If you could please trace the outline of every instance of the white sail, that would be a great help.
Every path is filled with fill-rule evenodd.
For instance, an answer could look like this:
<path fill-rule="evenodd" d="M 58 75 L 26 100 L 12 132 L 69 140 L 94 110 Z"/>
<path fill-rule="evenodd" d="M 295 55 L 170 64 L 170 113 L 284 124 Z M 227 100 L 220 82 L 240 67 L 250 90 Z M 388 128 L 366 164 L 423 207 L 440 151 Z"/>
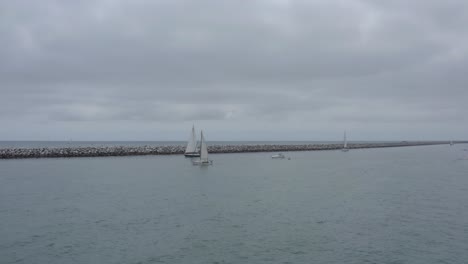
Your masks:
<path fill-rule="evenodd" d="M 347 147 L 347 143 L 346 130 L 344 133 L 344 144 L 343 148 L 346 149 Z"/>
<path fill-rule="evenodd" d="M 185 152 L 186 153 L 191 153 L 196 152 L 197 144 L 196 134 L 194 126 L 192 128 L 191 134 L 189 138 Z"/>
<path fill-rule="evenodd" d="M 201 131 L 201 139 L 200 156 L 200 161 L 203 162 L 208 162 L 208 155 L 207 146 L 203 135 L 203 131 Z"/>

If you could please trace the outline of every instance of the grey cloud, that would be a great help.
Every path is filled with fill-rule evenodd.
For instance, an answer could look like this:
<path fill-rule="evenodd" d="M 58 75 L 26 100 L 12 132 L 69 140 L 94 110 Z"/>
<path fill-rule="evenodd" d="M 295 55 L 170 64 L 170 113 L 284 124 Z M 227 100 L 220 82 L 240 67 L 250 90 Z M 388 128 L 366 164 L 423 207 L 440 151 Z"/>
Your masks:
<path fill-rule="evenodd" d="M 142 129 L 149 129 L 145 123 L 165 124 L 171 133 L 190 123 L 199 121 L 219 133 L 245 126 L 257 131 L 315 130 L 321 135 L 348 126 L 360 130 L 365 139 L 367 129 L 378 125 L 403 131 L 392 136 L 404 138 L 409 125 L 421 124 L 419 131 L 432 137 L 427 127 L 447 126 L 447 135 L 456 134 L 461 136 L 468 132 L 468 125 L 460 126 L 467 108 L 468 91 L 465 87 L 468 50 L 468 5 L 463 1 L 367 1 L 223 1 L 213 0 L 191 1 L 63 1 L 48 0 L 39 2 L 23 1 L 3 1 L 0 5 L 0 93 L 0 122 L 12 129 L 0 133 L 0 138 L 14 138 L 15 131 L 35 124 L 41 135 L 58 126 L 87 128 L 92 136 L 93 122 L 105 123 L 108 127 L 123 126 L 126 121 Z M 96 131 L 96 138 L 105 137 L 106 127 Z M 248 140 L 249 134 L 244 132 L 234 135 Z"/>

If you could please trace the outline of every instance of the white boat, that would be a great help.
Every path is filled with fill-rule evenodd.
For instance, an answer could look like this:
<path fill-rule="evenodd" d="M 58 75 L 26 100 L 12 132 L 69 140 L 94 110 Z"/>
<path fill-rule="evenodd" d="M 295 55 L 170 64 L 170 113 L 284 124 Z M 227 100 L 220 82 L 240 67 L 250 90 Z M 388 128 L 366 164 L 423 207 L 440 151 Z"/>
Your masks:
<path fill-rule="evenodd" d="M 270 157 L 273 159 L 283 159 L 286 157 L 281 153 L 277 153 L 279 154 L 276 154 Z"/>
<path fill-rule="evenodd" d="M 450 144 L 450 146 L 454 145 L 453 141 L 451 139 Z"/>
<path fill-rule="evenodd" d="M 197 149 L 197 145 L 196 134 L 194 126 L 192 128 L 191 134 L 188 141 L 186 149 L 184 154 L 186 158 L 187 157 L 198 157 L 200 156 L 200 152 Z"/>
<path fill-rule="evenodd" d="M 342 151 L 345 152 L 349 151 L 348 146 L 347 148 L 347 143 L 346 130 L 344 133 L 344 141 Z"/>
<path fill-rule="evenodd" d="M 192 160 L 193 165 L 212 165 L 212 161 L 208 159 L 208 152 L 206 143 L 203 135 L 203 131 L 201 131 L 201 137 L 200 154 L 200 158 L 198 159 Z"/>

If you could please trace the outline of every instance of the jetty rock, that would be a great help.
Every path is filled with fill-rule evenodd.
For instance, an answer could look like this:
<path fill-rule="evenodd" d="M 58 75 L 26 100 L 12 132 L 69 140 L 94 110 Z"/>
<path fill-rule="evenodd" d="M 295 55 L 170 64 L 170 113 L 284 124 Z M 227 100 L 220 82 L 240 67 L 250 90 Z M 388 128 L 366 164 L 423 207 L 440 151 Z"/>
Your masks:
<path fill-rule="evenodd" d="M 155 146 L 149 146 L 113 146 L 79 147 L 61 147 L 39 148 L 0 148 L 0 159 L 42 158 L 60 158 L 83 157 L 129 156 L 144 155 L 174 155 L 183 154 L 185 150 L 185 146 L 179 145 Z M 237 153 L 260 152 L 277 152 L 300 151 L 310 151 L 333 150 L 341 149 L 343 144 L 301 144 L 297 145 L 277 144 L 247 144 L 245 145 L 214 145 L 208 146 L 208 153 Z M 400 142 L 370 143 L 349 143 L 347 148 L 352 149 L 377 148 L 416 146 L 429 145 L 448 144 L 448 141 L 437 141 L 409 142 L 404 141 Z M 455 142 L 458 143 L 468 143 L 466 142 Z"/>

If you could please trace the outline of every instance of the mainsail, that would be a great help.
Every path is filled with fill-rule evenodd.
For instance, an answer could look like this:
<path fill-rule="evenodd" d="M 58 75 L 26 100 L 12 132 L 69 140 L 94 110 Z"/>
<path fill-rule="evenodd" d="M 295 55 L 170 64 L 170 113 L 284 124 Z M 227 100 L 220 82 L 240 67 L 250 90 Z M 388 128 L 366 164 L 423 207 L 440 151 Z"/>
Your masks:
<path fill-rule="evenodd" d="M 208 162 L 208 155 L 207 146 L 203 135 L 203 131 L 201 131 L 201 141 L 200 158 L 201 162 Z"/>
<path fill-rule="evenodd" d="M 196 152 L 197 143 L 195 129 L 193 125 L 192 129 L 191 134 L 189 138 L 185 152 L 186 153 L 192 153 Z"/>

